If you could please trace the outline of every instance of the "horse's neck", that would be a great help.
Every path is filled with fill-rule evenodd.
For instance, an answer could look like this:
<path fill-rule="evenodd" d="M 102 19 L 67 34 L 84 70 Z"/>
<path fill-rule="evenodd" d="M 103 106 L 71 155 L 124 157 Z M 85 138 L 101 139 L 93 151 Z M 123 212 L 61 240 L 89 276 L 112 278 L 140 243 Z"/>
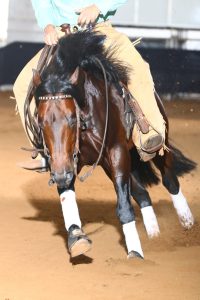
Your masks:
<path fill-rule="evenodd" d="M 93 79 L 93 81 L 90 77 L 86 77 L 86 79 L 84 85 L 85 101 L 83 111 L 86 115 L 90 114 L 93 115 L 94 111 L 99 108 L 99 103 L 102 102 L 101 89 L 98 81 Z"/>

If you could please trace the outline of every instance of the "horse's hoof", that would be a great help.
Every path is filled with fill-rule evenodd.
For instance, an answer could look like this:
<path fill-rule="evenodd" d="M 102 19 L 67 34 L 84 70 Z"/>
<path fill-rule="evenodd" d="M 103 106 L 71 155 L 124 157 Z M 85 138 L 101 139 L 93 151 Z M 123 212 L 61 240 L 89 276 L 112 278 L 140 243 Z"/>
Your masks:
<path fill-rule="evenodd" d="M 140 255 L 137 251 L 133 251 L 132 249 L 132 251 L 128 253 L 127 259 L 131 259 L 136 258 L 144 259 L 144 257 Z"/>
<path fill-rule="evenodd" d="M 75 257 L 83 254 L 87 252 L 91 249 L 91 245 L 92 243 L 90 239 L 87 236 L 81 229 L 77 227 L 69 232 L 68 243 L 68 247 L 71 257 Z"/>
<path fill-rule="evenodd" d="M 71 257 L 75 257 L 86 253 L 87 252 L 91 249 L 91 241 L 87 239 L 83 238 L 81 238 L 75 242 L 69 250 Z"/>

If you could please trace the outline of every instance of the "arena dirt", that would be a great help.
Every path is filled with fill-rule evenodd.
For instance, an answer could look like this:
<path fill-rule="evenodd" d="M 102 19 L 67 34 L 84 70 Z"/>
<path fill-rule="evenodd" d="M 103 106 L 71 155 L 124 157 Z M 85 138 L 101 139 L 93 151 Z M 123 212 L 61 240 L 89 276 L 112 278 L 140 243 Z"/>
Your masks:
<path fill-rule="evenodd" d="M 20 146 L 29 146 L 18 117 L 14 111 L 15 103 L 9 99 L 10 94 L 1 92 L 0 97 L 0 213 L 0 300 L 118 300 L 146 300 L 151 299 L 158 300 L 200 300 L 200 201 L 199 197 L 200 189 L 200 173 L 199 169 L 180 179 L 182 190 L 188 200 L 196 221 L 195 227 L 188 231 L 184 230 L 180 224 L 167 192 L 161 185 L 149 189 L 160 227 L 161 233 L 159 239 L 149 240 L 143 226 L 140 212 L 134 202 L 137 218 L 138 230 L 140 235 L 146 260 L 127 260 L 121 229 L 115 214 L 116 197 L 112 184 L 99 167 L 85 183 L 77 182 L 76 186 L 78 202 L 85 231 L 93 241 L 93 246 L 88 255 L 77 258 L 71 261 L 66 247 L 66 236 L 59 201 L 55 187 L 48 187 L 48 174 L 38 174 L 17 168 L 16 163 L 29 157 L 29 154 L 20 150 Z M 198 163 L 200 162 L 200 102 L 174 101 L 165 104 L 170 118 L 170 135 L 176 145 L 188 156 Z"/>

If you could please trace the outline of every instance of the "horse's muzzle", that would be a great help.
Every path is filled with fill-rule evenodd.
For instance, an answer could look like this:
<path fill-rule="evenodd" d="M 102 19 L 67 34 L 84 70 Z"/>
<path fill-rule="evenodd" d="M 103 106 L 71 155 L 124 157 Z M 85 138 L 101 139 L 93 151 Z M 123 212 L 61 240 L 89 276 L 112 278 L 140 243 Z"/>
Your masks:
<path fill-rule="evenodd" d="M 57 186 L 61 188 L 65 188 L 65 187 L 67 188 L 71 183 L 74 176 L 74 173 L 71 171 L 67 172 L 67 171 L 62 172 L 64 173 L 52 172 L 51 171 L 51 176 L 53 180 L 57 185 Z"/>

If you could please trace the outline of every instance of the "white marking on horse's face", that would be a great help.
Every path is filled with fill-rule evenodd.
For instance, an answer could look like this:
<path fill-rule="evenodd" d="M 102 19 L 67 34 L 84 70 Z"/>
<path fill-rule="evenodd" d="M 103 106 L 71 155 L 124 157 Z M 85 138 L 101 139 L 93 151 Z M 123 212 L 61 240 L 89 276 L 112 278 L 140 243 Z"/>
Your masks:
<path fill-rule="evenodd" d="M 170 194 L 175 208 L 181 224 L 184 228 L 189 229 L 193 226 L 194 222 L 194 218 L 191 211 L 189 207 L 186 199 L 182 193 L 180 189 L 178 195 L 174 195 Z"/>
<path fill-rule="evenodd" d="M 159 236 L 160 232 L 158 224 L 157 219 L 152 206 L 149 206 L 142 208 L 141 211 L 145 228 L 147 232 L 149 238 L 153 238 Z"/>

